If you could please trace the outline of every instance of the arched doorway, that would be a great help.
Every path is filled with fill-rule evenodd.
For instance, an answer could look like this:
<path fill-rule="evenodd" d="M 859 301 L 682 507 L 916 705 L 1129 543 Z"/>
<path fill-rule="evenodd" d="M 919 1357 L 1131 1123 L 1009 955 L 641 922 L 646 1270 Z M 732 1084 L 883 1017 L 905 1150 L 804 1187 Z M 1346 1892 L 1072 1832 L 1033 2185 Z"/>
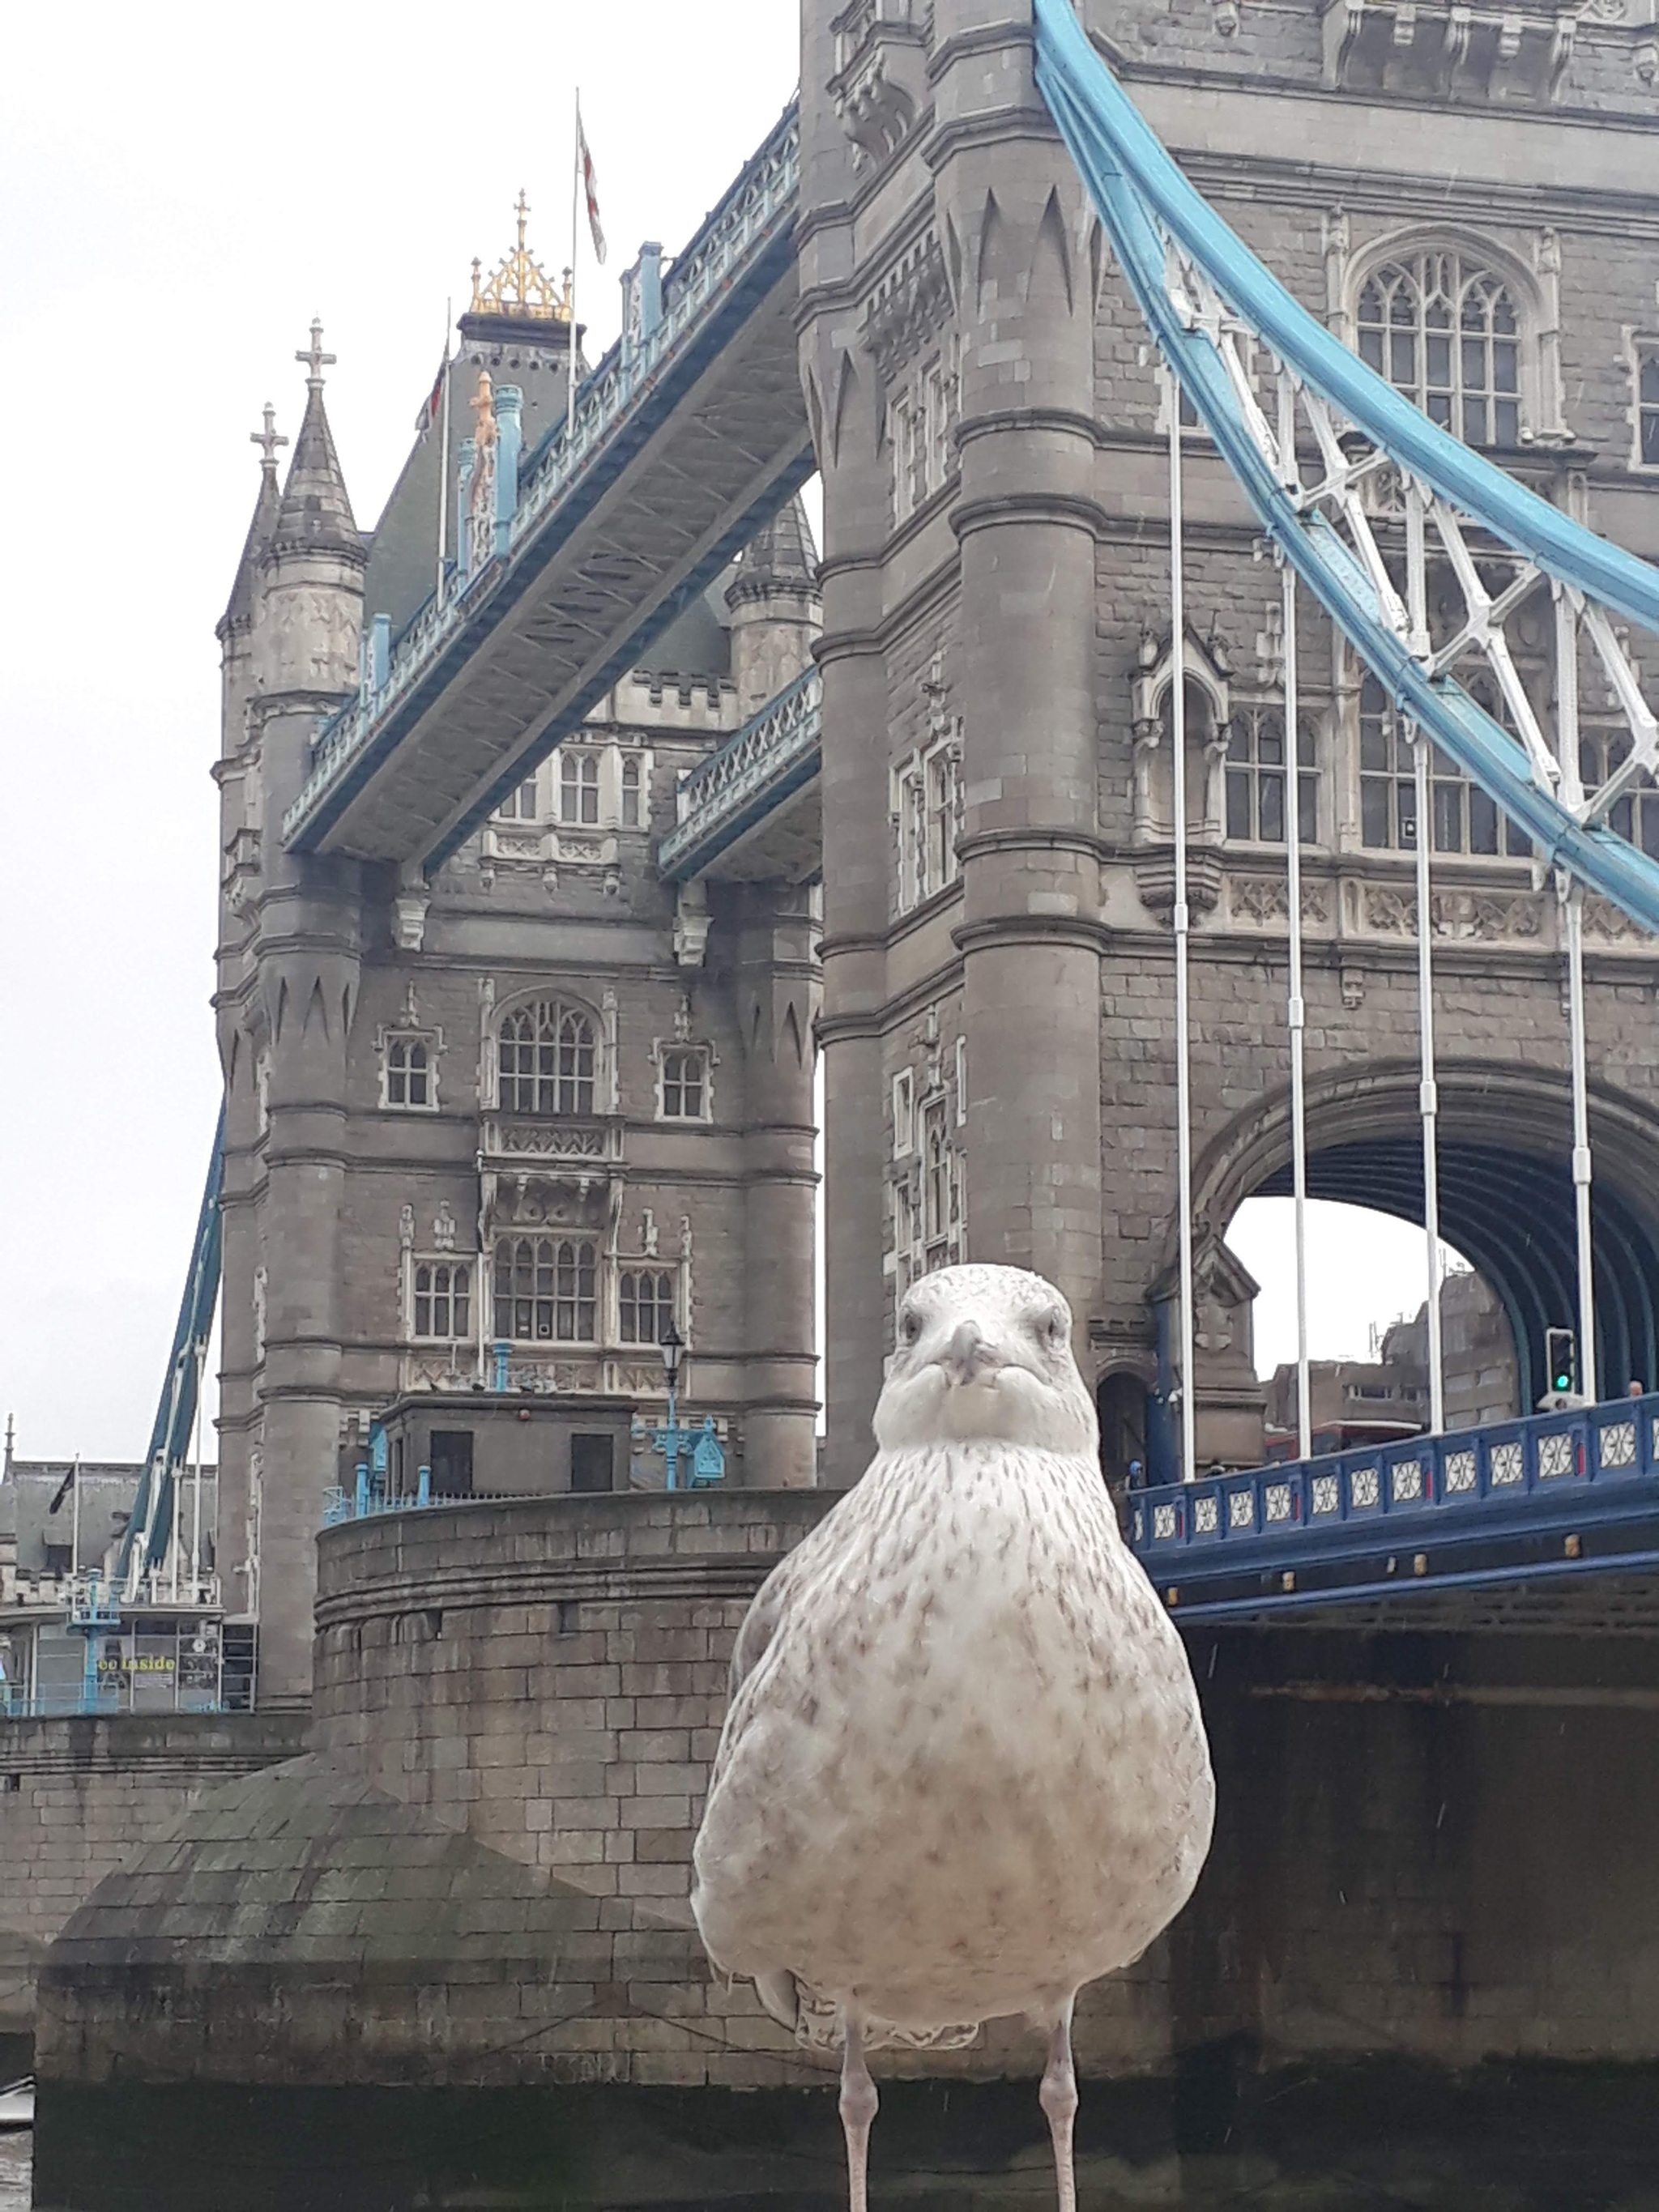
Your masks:
<path fill-rule="evenodd" d="M 1140 1470 L 1133 1480 L 1144 1483 L 1147 1460 L 1148 1389 L 1139 1375 L 1121 1369 L 1109 1373 L 1100 1379 L 1096 1392 L 1100 1434 L 1100 1457 L 1103 1474 L 1114 1496 L 1121 1497 L 1131 1486 L 1133 1468 Z"/>
<path fill-rule="evenodd" d="M 1576 1258 L 1569 1091 L 1564 1075 L 1470 1062 L 1443 1062 L 1438 1073 L 1440 1218 L 1443 1234 L 1487 1283 L 1503 1307 L 1516 1342 L 1521 1408 L 1530 1411 L 1546 1388 L 1544 1332 L 1577 1322 Z M 1659 1382 L 1659 1118 L 1617 1093 L 1594 1089 L 1591 1100 L 1598 1380 L 1603 1395 L 1617 1395 L 1631 1379 Z M 1423 1197 L 1416 1066 L 1378 1061 L 1310 1083 L 1307 1104 L 1310 1195 L 1361 1206 L 1420 1224 Z M 1241 1115 L 1205 1151 L 1194 1183 L 1199 1215 L 1224 1225 L 1247 1197 L 1285 1195 L 1291 1182 L 1288 1093 L 1281 1090 Z"/>

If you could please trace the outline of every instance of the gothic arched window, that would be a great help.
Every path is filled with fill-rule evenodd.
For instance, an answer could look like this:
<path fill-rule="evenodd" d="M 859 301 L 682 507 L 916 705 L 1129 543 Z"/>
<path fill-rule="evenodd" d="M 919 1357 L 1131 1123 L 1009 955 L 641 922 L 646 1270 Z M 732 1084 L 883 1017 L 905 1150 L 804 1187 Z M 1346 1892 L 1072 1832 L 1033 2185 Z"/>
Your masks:
<path fill-rule="evenodd" d="M 1286 842 L 1285 787 L 1287 775 L 1284 714 L 1277 708 L 1250 707 L 1233 714 L 1227 725 L 1226 772 L 1226 833 L 1229 840 L 1276 844 Z M 1298 840 L 1303 844 L 1315 843 L 1318 836 L 1318 782 L 1315 731 L 1309 720 L 1300 719 L 1297 733 Z"/>
<path fill-rule="evenodd" d="M 1357 322 L 1360 356 L 1437 423 L 1474 447 L 1518 445 L 1521 423 L 1522 319 L 1515 299 L 1502 276 L 1450 249 L 1430 248 L 1385 263 L 1370 272 L 1358 292 Z"/>
<path fill-rule="evenodd" d="M 623 1271 L 619 1279 L 619 1318 L 621 1340 L 627 1344 L 653 1346 L 661 1343 L 666 1328 L 675 1319 L 674 1278 L 669 1271 L 648 1269 Z"/>
<path fill-rule="evenodd" d="M 495 1333 L 497 1338 L 518 1341 L 592 1342 L 596 1338 L 597 1244 L 586 1237 L 506 1237 L 497 1239 L 494 1257 Z"/>
<path fill-rule="evenodd" d="M 1405 723 L 1375 678 L 1364 676 L 1359 697 L 1362 840 L 1366 848 L 1414 850 L 1418 840 L 1413 745 Z M 1501 814 L 1494 801 L 1436 747 L 1431 754 L 1430 786 L 1434 851 L 1525 858 L 1532 849 L 1524 832 Z M 1478 671 L 1464 678 L 1465 689 L 1494 720 L 1509 726 L 1498 685 L 1486 671 Z"/>
<path fill-rule="evenodd" d="M 498 1030 L 498 1102 L 502 1111 L 544 1115 L 588 1115 L 594 1111 L 597 1045 L 594 1019 L 583 1010 L 556 1000 L 543 1000 L 504 1015 Z"/>

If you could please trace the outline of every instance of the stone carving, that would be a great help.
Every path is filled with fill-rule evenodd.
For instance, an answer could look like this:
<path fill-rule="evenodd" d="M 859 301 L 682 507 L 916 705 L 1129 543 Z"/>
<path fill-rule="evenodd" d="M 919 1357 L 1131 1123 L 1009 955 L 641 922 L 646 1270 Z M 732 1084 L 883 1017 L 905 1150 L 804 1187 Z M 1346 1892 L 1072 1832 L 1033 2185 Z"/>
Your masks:
<path fill-rule="evenodd" d="M 676 960 L 682 967 L 701 967 L 703 963 L 712 921 L 706 887 L 698 882 L 678 885 L 673 942 Z"/>
<path fill-rule="evenodd" d="M 891 382 L 921 350 L 945 324 L 951 313 L 950 287 L 944 256 L 937 236 L 931 233 L 914 246 L 878 287 L 866 308 L 864 324 L 864 340 L 884 380 Z"/>
<path fill-rule="evenodd" d="M 1322 9 L 1325 82 L 1352 90 L 1546 105 L 1557 98 L 1573 52 L 1579 15 L 1571 9 L 1528 15 L 1433 0 L 1333 0 Z"/>
<path fill-rule="evenodd" d="M 1595 896 L 1587 896 L 1583 901 L 1583 918 L 1584 932 L 1607 940 L 1639 942 L 1647 939 L 1648 933 L 1627 914 L 1607 899 Z"/>
<path fill-rule="evenodd" d="M 1508 939 L 1534 939 L 1542 933 L 1542 908 L 1539 900 L 1529 895 L 1504 895 L 1459 889 L 1434 891 L 1430 906 L 1433 935 L 1453 941 L 1492 941 Z M 1375 930 L 1414 936 L 1417 929 L 1417 904 L 1414 892 L 1375 884 L 1365 886 L 1364 907 L 1365 924 Z"/>
<path fill-rule="evenodd" d="M 600 1230 L 605 1227 L 607 1208 L 605 1184 L 584 1178 L 569 1182 L 545 1180 L 525 1176 L 500 1176 L 489 1211 L 493 1224 L 501 1227 Z"/>
<path fill-rule="evenodd" d="M 266 1266 L 262 1262 L 255 1269 L 252 1280 L 253 1356 L 256 1365 L 264 1360 L 267 1322 L 268 1272 Z"/>
<path fill-rule="evenodd" d="M 456 1247 L 457 1224 L 448 1201 L 441 1201 L 433 1224 L 433 1240 L 434 1251 L 453 1252 Z"/>
<path fill-rule="evenodd" d="M 653 1211 L 648 1207 L 642 1211 L 641 1246 L 643 1255 L 648 1258 L 656 1258 L 659 1253 L 659 1233 Z"/>
<path fill-rule="evenodd" d="M 400 1209 L 399 1222 L 399 1241 L 401 1249 L 405 1252 L 412 1251 L 416 1236 L 416 1218 L 412 1204 L 405 1202 Z"/>
<path fill-rule="evenodd" d="M 908 0 L 896 7 L 878 5 L 877 0 L 854 0 L 834 21 L 838 66 L 829 87 L 840 124 L 853 147 L 854 167 L 860 169 L 885 161 L 908 137 L 927 97 L 926 43 L 921 27 L 911 21 Z"/>
<path fill-rule="evenodd" d="M 1230 877 L 1227 893 L 1231 916 L 1261 923 L 1273 920 L 1288 921 L 1289 908 L 1287 883 L 1281 878 L 1275 877 Z M 1324 922 L 1328 910 L 1324 889 L 1319 884 L 1304 883 L 1301 902 L 1303 921 Z"/>
<path fill-rule="evenodd" d="M 505 1157 L 604 1159 L 607 1152 L 606 1132 L 601 1127 L 577 1124 L 504 1121 L 492 1124 L 490 1151 Z"/>

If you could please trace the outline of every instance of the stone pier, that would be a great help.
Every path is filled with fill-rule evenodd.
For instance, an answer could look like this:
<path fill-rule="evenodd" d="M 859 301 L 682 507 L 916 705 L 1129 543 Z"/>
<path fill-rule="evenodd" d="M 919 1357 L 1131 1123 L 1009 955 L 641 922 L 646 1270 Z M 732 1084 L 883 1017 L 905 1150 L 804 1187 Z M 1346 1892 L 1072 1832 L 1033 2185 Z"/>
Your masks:
<path fill-rule="evenodd" d="M 712 1980 L 687 1910 L 690 1850 L 723 1710 L 728 1650 L 752 1590 L 832 1502 L 823 1492 L 737 1491 L 702 1497 L 562 1497 L 437 1508 L 343 1525 L 321 1538 L 313 1748 L 214 1792 L 101 1885 L 53 1944 L 40 1976 L 41 2202 L 112 2208 L 83 2147 L 125 2128 L 167 2144 L 189 2209 L 206 2115 L 237 2130 L 255 2162 L 310 2129 L 380 2177 L 392 2141 L 420 2139 L 419 2203 L 543 2203 L 550 2171 L 570 2206 L 834 2205 L 838 2153 L 829 2063 L 793 2047 L 750 1996 Z M 1487 2189 L 1520 2212 L 1575 2203 L 1642 2206 L 1659 2095 L 1659 1898 L 1649 1876 L 1659 1828 L 1659 1647 L 1640 1591 L 1601 1610 L 1494 1605 L 1478 1625 L 1380 1613 L 1364 1626 L 1192 1633 L 1221 1783 L 1217 1847 L 1191 1908 L 1136 1967 L 1087 1991 L 1079 2013 L 1086 2204 L 1349 2208 L 1359 2186 L 1438 2212 L 1463 2212 Z M 987 2212 L 1041 2197 L 1046 2140 L 1034 2090 L 1041 2046 L 1019 2022 L 997 2022 L 955 2055 L 886 2054 L 878 2170 L 911 2212 Z M 501 2193 L 467 2197 L 487 2167 Z"/>

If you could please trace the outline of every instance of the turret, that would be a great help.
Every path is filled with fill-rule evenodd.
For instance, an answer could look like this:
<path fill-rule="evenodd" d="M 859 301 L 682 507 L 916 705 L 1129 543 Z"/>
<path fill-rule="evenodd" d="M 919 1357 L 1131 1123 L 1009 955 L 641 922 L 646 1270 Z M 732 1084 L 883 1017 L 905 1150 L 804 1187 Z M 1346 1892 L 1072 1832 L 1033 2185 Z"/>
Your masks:
<path fill-rule="evenodd" d="M 228 601 L 215 631 L 222 646 L 222 757 L 232 758 L 240 750 L 246 732 L 246 708 L 254 688 L 254 635 L 264 556 L 274 532 L 281 500 L 277 480 L 276 452 L 290 441 L 274 429 L 275 410 L 269 401 L 263 410 L 263 428 L 250 434 L 250 441 L 261 447 L 259 489 Z"/>
<path fill-rule="evenodd" d="M 356 686 L 367 550 L 357 529 L 325 412 L 322 370 L 337 358 L 321 349 L 321 324 L 313 321 L 310 349 L 295 355 L 308 368 L 307 403 L 289 474 L 263 557 L 257 662 L 260 690 L 268 695 L 310 695 L 331 704 Z"/>
<path fill-rule="evenodd" d="M 817 581 L 817 556 L 799 494 L 751 541 L 724 597 L 732 615 L 732 674 L 741 715 L 746 719 L 793 682 L 811 663 L 812 645 L 821 627 L 822 606 Z"/>

